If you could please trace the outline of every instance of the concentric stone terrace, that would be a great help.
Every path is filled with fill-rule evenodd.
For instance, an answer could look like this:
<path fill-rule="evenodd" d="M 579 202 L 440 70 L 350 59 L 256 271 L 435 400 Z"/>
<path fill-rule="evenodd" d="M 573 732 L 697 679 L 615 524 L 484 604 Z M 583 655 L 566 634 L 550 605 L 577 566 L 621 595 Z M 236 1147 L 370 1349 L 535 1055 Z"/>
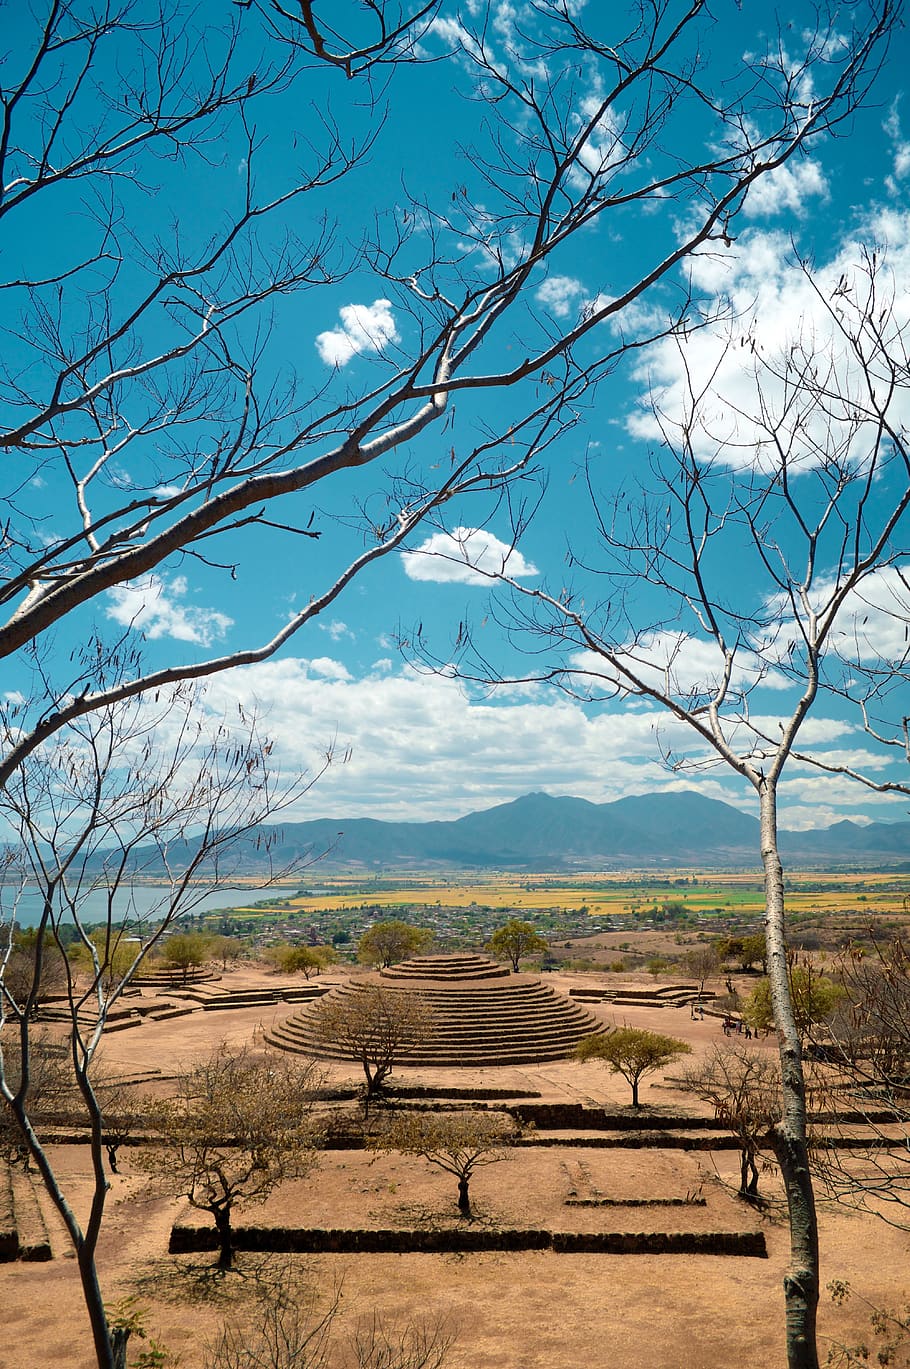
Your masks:
<path fill-rule="evenodd" d="M 606 1029 L 604 1024 L 587 1010 L 533 976 L 511 974 L 490 960 L 477 955 L 421 957 L 384 970 L 378 974 L 333 988 L 331 995 L 356 995 L 367 984 L 382 986 L 389 993 L 418 994 L 432 1010 L 432 1029 L 426 1038 L 402 1050 L 396 1062 L 402 1066 L 467 1067 L 529 1064 L 568 1058 L 582 1037 Z M 303 1009 L 273 1027 L 268 1035 L 273 1044 L 286 1050 L 328 1058 L 345 1058 L 342 1051 L 330 1048 L 315 1034 L 312 1010 Z"/>
<path fill-rule="evenodd" d="M 447 985 L 457 981 L 467 981 L 497 979 L 508 979 L 510 974 L 508 968 L 477 954 L 443 955 L 417 957 L 383 969 L 379 973 L 383 979 L 442 982 Z"/>

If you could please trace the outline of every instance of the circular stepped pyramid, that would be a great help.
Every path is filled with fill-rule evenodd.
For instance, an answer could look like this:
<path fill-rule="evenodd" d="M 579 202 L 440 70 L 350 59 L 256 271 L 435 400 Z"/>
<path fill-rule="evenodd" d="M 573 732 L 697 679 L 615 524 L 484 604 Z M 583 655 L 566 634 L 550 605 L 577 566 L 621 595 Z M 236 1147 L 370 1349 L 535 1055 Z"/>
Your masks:
<path fill-rule="evenodd" d="M 510 978 L 508 968 L 477 954 L 453 955 L 420 956 L 383 969 L 379 972 L 382 979 L 439 981 L 447 984 L 453 981 L 467 981 Z"/>
<path fill-rule="evenodd" d="M 355 996 L 368 985 L 378 986 L 390 994 L 405 993 L 419 996 L 432 1011 L 432 1026 L 426 1038 L 404 1047 L 395 1061 L 400 1066 L 463 1067 L 523 1065 L 569 1058 L 582 1037 L 607 1030 L 606 1026 L 585 1008 L 532 976 L 514 975 L 480 956 L 423 957 L 395 966 L 367 979 L 353 981 L 330 990 L 331 996 Z M 270 1029 L 266 1038 L 280 1049 L 332 1059 L 349 1059 L 343 1050 L 328 1045 L 316 1036 L 314 1010 L 299 1010 Z"/>

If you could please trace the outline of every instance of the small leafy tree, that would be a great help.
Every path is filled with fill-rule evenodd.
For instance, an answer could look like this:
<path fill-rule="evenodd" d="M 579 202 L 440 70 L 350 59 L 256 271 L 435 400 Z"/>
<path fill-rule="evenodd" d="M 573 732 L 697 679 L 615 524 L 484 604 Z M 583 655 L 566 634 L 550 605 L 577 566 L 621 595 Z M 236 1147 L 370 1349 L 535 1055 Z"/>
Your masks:
<path fill-rule="evenodd" d="M 843 994 L 843 990 L 835 981 L 820 974 L 808 963 L 798 963 L 791 958 L 788 968 L 788 974 L 795 1026 L 802 1040 L 814 1025 L 822 1022 L 832 1013 Z M 771 1030 L 775 1024 L 770 981 L 765 978 L 758 982 L 743 1006 L 743 1019 L 756 1030 Z"/>
<path fill-rule="evenodd" d="M 722 960 L 735 963 L 741 970 L 746 971 L 759 963 L 764 970 L 766 955 L 766 941 L 763 933 L 756 933 L 745 936 L 733 936 L 722 938 L 717 944 L 717 953 Z"/>
<path fill-rule="evenodd" d="M 50 932 L 45 932 L 39 937 L 34 928 L 14 931 L 3 972 L 3 981 L 6 992 L 23 1006 L 31 1017 L 38 1016 L 41 1006 L 50 998 L 65 991 L 67 984 L 67 967 L 65 954 Z"/>
<path fill-rule="evenodd" d="M 498 959 L 505 959 L 510 962 L 513 972 L 518 973 L 520 959 L 529 955 L 545 953 L 549 946 L 530 923 L 513 918 L 494 932 L 486 948 Z"/>
<path fill-rule="evenodd" d="M 88 946 L 76 941 L 69 949 L 69 960 L 75 971 L 92 976 L 96 973 L 96 961 L 99 968 L 104 987 L 108 992 L 120 985 L 133 968 L 139 946 L 137 940 L 129 935 L 122 926 L 109 925 L 88 934 Z"/>
<path fill-rule="evenodd" d="M 357 956 L 362 963 L 387 967 L 392 964 L 410 958 L 431 943 L 432 931 L 415 927 L 401 920 L 389 920 L 374 924 L 359 940 Z"/>
<path fill-rule="evenodd" d="M 373 1148 L 418 1156 L 455 1177 L 458 1185 L 458 1212 L 464 1219 L 471 1220 L 473 1216 L 469 1191 L 470 1180 L 476 1168 L 502 1161 L 508 1157 L 508 1147 L 514 1143 L 518 1135 L 513 1119 L 503 1114 L 464 1111 L 460 1112 L 401 1112 L 369 1142 Z"/>
<path fill-rule="evenodd" d="M 181 983 L 186 984 L 191 970 L 200 968 L 212 957 L 214 950 L 211 938 L 200 932 L 174 932 L 162 945 L 162 960 L 165 966 L 182 972 Z"/>
<path fill-rule="evenodd" d="M 772 1148 L 771 1135 L 781 1113 L 781 1094 L 779 1064 L 775 1058 L 752 1049 L 745 1043 L 736 1041 L 716 1047 L 703 1059 L 685 1071 L 683 1086 L 701 1100 L 712 1105 L 716 1116 L 736 1137 L 740 1147 L 740 1176 L 739 1197 L 754 1203 L 758 1198 L 759 1173 L 757 1159 L 761 1150 Z"/>
<path fill-rule="evenodd" d="M 325 1043 L 341 1049 L 346 1056 L 362 1065 L 366 1081 L 365 1096 L 367 1106 L 383 1086 L 403 1048 L 426 1037 L 432 1026 L 432 1013 L 419 997 L 401 990 L 389 989 L 375 985 L 365 985 L 324 998 L 313 1010 L 316 1035 Z"/>
<path fill-rule="evenodd" d="M 284 944 L 268 948 L 268 957 L 279 971 L 285 974 L 303 973 L 305 978 L 309 979 L 311 973 L 320 973 L 325 966 L 337 960 L 337 955 L 331 947 L 317 946 L 296 946 Z"/>
<path fill-rule="evenodd" d="M 650 1031 L 628 1027 L 621 1027 L 603 1035 L 590 1035 L 580 1040 L 575 1052 L 576 1058 L 584 1062 L 591 1060 L 600 1060 L 614 1073 L 622 1075 L 632 1087 L 632 1107 L 639 1107 L 639 1083 L 644 1076 L 663 1068 L 677 1058 L 691 1052 L 691 1047 L 681 1040 Z"/>
<path fill-rule="evenodd" d="M 283 1058 L 257 1058 L 247 1049 L 235 1050 L 222 1043 L 211 1057 L 178 1077 L 175 1097 L 159 1103 L 152 1120 L 161 1145 L 141 1156 L 140 1164 L 174 1192 L 185 1196 L 192 1206 L 213 1216 L 219 1241 L 218 1270 L 228 1271 L 234 1263 L 232 1213 L 238 1203 L 263 1203 L 283 1180 L 303 1176 L 316 1164 L 313 1100 L 323 1077 L 313 1063 L 302 1066 Z"/>

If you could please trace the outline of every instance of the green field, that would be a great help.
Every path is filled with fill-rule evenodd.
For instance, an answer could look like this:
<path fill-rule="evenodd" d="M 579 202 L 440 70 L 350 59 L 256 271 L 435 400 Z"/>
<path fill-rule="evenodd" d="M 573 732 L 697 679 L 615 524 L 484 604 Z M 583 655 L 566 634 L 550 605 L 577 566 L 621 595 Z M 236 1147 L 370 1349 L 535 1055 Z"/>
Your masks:
<path fill-rule="evenodd" d="M 307 917 L 316 915 L 397 916 L 425 913 L 474 915 L 508 913 L 533 919 L 567 914 L 592 920 L 641 918 L 656 910 L 672 909 L 675 916 L 757 918 L 763 913 L 762 880 L 753 872 L 724 874 L 691 870 L 655 877 L 653 872 L 539 876 L 491 874 L 477 877 L 424 875 L 328 878 L 284 896 L 278 889 L 268 903 L 233 910 L 245 918 Z M 793 918 L 820 918 L 844 916 L 902 916 L 910 906 L 910 876 L 868 872 L 853 875 L 801 872 L 787 877 L 787 911 Z"/>

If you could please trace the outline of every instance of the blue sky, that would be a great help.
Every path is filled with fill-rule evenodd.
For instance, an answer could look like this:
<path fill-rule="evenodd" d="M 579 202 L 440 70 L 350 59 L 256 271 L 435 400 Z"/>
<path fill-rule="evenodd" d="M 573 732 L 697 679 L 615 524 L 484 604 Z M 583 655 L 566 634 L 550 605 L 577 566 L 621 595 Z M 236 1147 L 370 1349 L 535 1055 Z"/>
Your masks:
<path fill-rule="evenodd" d="M 660 439 L 649 404 L 655 391 L 671 420 L 682 412 L 686 364 L 703 374 L 717 364 L 722 328 L 695 337 L 682 353 L 669 341 L 632 355 L 579 406 L 577 423 L 543 455 L 526 497 L 539 506 L 513 550 L 510 512 L 477 495 L 446 512 L 448 533 L 426 526 L 409 548 L 374 564 L 273 660 L 211 679 L 203 705 L 214 717 L 255 705 L 284 774 L 313 767 L 328 748 L 349 759 L 332 767 L 290 816 L 350 815 L 418 819 L 449 818 L 538 790 L 602 801 L 660 789 L 693 787 L 753 811 L 752 793 L 719 767 L 704 767 L 702 752 L 652 704 L 630 698 L 586 705 L 546 685 L 513 685 L 493 691 L 423 670 L 407 646 L 418 622 L 440 658 L 447 659 L 460 622 L 469 621 L 485 655 L 504 676 L 522 676 L 545 663 L 504 632 L 484 570 L 503 566 L 523 587 L 560 587 L 568 549 L 595 564 L 599 552 L 583 474 L 587 461 L 604 499 L 642 474 Z M 421 44 L 426 61 L 396 72 L 387 89 L 388 117 L 363 164 L 323 194 L 300 200 L 277 225 L 316 243 L 323 214 L 336 215 L 343 229 L 327 253 L 342 279 L 274 303 L 262 326 L 262 366 L 282 385 L 293 375 L 300 395 L 334 397 L 367 387 L 416 346 L 418 315 L 363 254 L 363 241 L 386 232 L 416 200 L 449 208 L 464 192 L 483 203 L 481 106 L 467 100 L 475 76 L 457 45 L 464 40 L 456 6 L 445 5 Z M 755 185 L 727 246 L 718 244 L 648 297 L 622 323 L 627 336 L 638 337 L 692 288 L 705 308 L 728 300 L 768 354 L 786 351 L 792 329 L 813 330 L 820 349 L 829 342 L 830 322 L 793 258 L 799 251 L 825 287 L 853 270 L 864 243 L 886 253 L 898 320 L 910 317 L 910 108 L 901 96 L 910 40 L 902 29 L 866 105 L 831 139 Z M 142 640 L 148 665 L 241 649 L 277 631 L 290 613 L 324 589 L 363 545 L 363 522 L 388 515 L 387 482 L 373 468 L 348 474 L 273 513 L 282 522 L 314 520 L 320 541 L 264 529 L 220 538 L 209 563 L 186 558 L 108 595 L 93 617 L 107 631 Z M 562 326 L 600 296 L 611 295 L 680 234 L 687 207 L 668 203 L 624 212 L 576 237 L 535 286 L 536 319 L 522 314 L 496 340 L 501 365 L 519 358 L 543 329 Z M 256 127 L 259 189 L 280 188 L 285 167 L 334 119 L 344 138 L 357 139 L 369 125 L 354 86 L 317 73 L 306 90 L 279 99 Z M 161 165 L 152 218 L 136 228 L 141 242 L 175 233 L 200 237 L 242 192 L 248 165 L 239 139 L 193 165 Z M 821 826 L 841 818 L 902 818 L 908 801 L 871 795 L 851 782 L 793 765 L 781 789 L 784 826 Z M 465 396 L 447 430 L 434 429 L 385 466 L 427 476 L 483 426 L 508 425 L 512 398 Z M 822 697 L 807 725 L 806 739 L 831 757 L 884 777 L 886 762 L 842 703 Z M 63 194 L 57 219 L 26 221 L 8 250 L 15 265 L 62 258 L 90 228 Z M 675 643 L 686 671 L 705 670 L 691 624 L 674 618 L 653 590 L 640 583 L 631 594 L 629 611 L 640 630 L 660 623 L 655 655 Z M 702 38 L 710 64 L 733 71 L 742 53 L 761 49 L 767 37 L 744 8 L 732 7 Z M 526 6 L 519 0 L 494 0 L 489 9 L 491 46 L 519 63 Z M 871 606 L 882 651 L 901 649 L 901 610 L 880 581 L 882 601 Z M 63 489 L 34 475 L 48 537 L 59 536 L 71 515 Z M 793 692 L 773 670 L 751 699 L 755 712 L 770 720 L 792 708 Z M 733 545 L 726 567 L 745 603 L 768 604 L 751 559 Z M 751 403 L 749 368 L 736 358 L 723 362 L 717 389 L 744 414 Z M 50 667 L 60 681 L 89 621 L 77 616 L 48 643 Z M 7 693 L 33 688 L 25 661 L 7 668 Z M 661 760 L 661 747 L 684 751 L 697 768 L 673 772 Z M 811 6 L 797 3 L 784 27 L 795 36 L 810 19 Z M 201 420 L 179 441 L 210 440 L 215 423 Z M 684 114 L 695 146 L 705 131 L 694 106 Z M 477 248 L 463 244 L 463 270 L 473 271 Z M 571 577 L 582 594 L 590 590 L 577 567 Z M 17 9 L 18 38 L 27 41 L 26 20 Z M 116 289 L 131 285 L 127 266 Z M 910 402 L 897 396 L 899 419 Z"/>

